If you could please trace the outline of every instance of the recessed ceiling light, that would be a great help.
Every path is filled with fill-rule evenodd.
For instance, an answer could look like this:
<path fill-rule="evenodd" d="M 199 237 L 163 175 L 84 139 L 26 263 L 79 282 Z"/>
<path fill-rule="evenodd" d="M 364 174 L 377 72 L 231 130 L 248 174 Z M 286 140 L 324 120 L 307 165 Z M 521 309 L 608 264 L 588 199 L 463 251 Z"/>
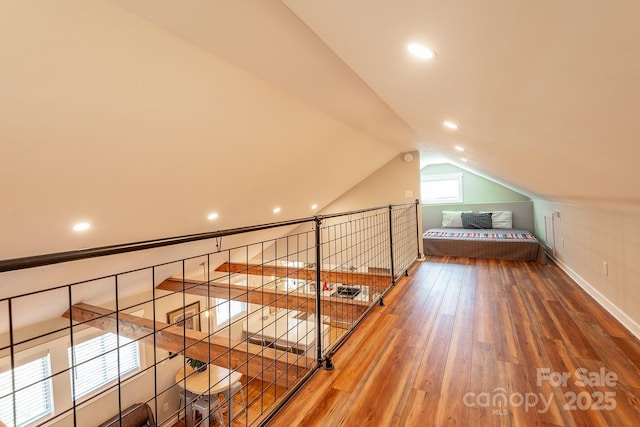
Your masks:
<path fill-rule="evenodd" d="M 87 222 L 80 222 L 82 223 L 78 223 L 73 226 L 73 230 L 77 232 L 84 231 L 88 230 L 91 226 L 91 224 Z"/>
<path fill-rule="evenodd" d="M 273 213 L 276 214 L 280 212 L 281 210 L 281 208 L 279 207 L 277 207 L 273 209 Z"/>
<path fill-rule="evenodd" d="M 461 146 L 457 145 L 453 147 L 455 148 L 454 149 L 460 152 L 464 152 L 466 150 Z"/>
<path fill-rule="evenodd" d="M 318 205 L 317 204 L 313 204 L 311 207 L 312 211 L 313 210 L 317 209 Z"/>
<path fill-rule="evenodd" d="M 449 121 L 445 121 L 444 123 L 443 121 L 443 125 L 448 128 L 456 130 L 459 128 L 458 125 L 454 123 Z"/>
<path fill-rule="evenodd" d="M 209 214 L 207 218 L 209 220 L 214 220 L 218 218 L 218 213 L 214 212 L 210 214 Z"/>
<path fill-rule="evenodd" d="M 431 59 L 435 57 L 435 52 L 432 50 L 420 44 L 414 43 L 410 43 L 407 48 L 411 54 L 422 59 Z"/>
<path fill-rule="evenodd" d="M 468 159 L 464 158 L 459 159 L 463 162 L 466 162 L 464 163 L 468 162 Z"/>

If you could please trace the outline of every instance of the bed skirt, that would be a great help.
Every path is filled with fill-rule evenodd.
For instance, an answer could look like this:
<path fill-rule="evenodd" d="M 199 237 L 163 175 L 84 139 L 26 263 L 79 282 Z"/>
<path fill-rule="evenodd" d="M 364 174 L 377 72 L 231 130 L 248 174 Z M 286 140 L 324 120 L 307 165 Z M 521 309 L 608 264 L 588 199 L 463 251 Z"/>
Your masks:
<path fill-rule="evenodd" d="M 423 238 L 424 255 L 430 255 L 480 258 L 531 261 L 547 264 L 547 258 L 543 247 L 537 239 L 532 234 L 525 230 L 501 229 L 465 229 L 446 228 L 442 229 L 431 229 L 424 233 Z"/>

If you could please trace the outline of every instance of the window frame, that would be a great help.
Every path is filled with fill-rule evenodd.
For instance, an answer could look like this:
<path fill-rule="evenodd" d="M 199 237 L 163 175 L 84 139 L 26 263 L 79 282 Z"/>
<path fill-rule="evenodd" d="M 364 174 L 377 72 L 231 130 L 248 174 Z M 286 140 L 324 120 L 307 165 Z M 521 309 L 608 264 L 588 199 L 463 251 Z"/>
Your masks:
<path fill-rule="evenodd" d="M 69 369 L 69 383 L 71 399 L 79 403 L 89 400 L 94 396 L 112 387 L 117 383 L 119 378 L 121 383 L 132 377 L 143 369 L 144 353 L 140 341 L 130 339 L 120 335 L 120 340 L 124 339 L 129 341 L 123 345 L 120 341 L 120 348 L 134 344 L 137 349 L 137 366 L 124 372 L 120 373 L 117 366 L 110 368 L 116 370 L 117 374 L 116 376 L 87 391 L 80 395 L 76 395 L 74 384 L 76 380 L 72 378 L 75 373 L 75 368 L 72 364 L 72 360 L 77 364 L 75 353 L 73 360 L 71 356 L 72 347 L 69 342 L 66 349 Z M 117 334 L 110 332 L 98 332 L 85 335 L 80 339 L 74 341 L 74 347 L 98 338 L 103 338 L 109 335 L 117 336 Z M 109 351 L 98 356 L 100 358 L 106 357 L 110 354 L 113 354 L 114 350 Z"/>
<path fill-rule="evenodd" d="M 26 427 L 41 423 L 52 417 L 55 411 L 55 395 L 52 378 L 52 363 L 50 351 L 46 350 L 24 355 L 20 358 L 16 357 L 14 371 L 28 364 L 39 361 L 45 364 L 40 366 L 45 375 L 36 379 L 29 378 L 27 385 L 16 392 L 12 391 L 13 383 L 9 380 L 9 394 L 1 396 L 3 398 L 8 398 L 13 407 L 13 400 L 12 395 L 24 391 L 37 384 L 43 384 L 44 389 L 43 391 L 47 394 L 44 412 L 39 413 L 18 425 L 18 427 Z M 8 378 L 12 378 L 10 362 L 10 356 L 0 359 L 0 374 L 10 373 Z M 13 425 L 13 417 L 7 425 Z M 29 409 L 27 413 L 31 413 L 33 409 Z M 13 408 L 12 406 L 11 411 L 13 415 Z"/>
<path fill-rule="evenodd" d="M 231 322 L 238 317 L 246 313 L 247 309 L 247 303 L 240 301 L 224 299 L 225 298 L 215 298 L 214 301 L 215 301 L 216 315 L 216 326 L 219 327 Z M 220 320 L 221 307 L 226 306 L 228 303 L 230 308 L 232 303 L 240 304 L 240 310 L 234 313 L 229 311 L 230 310 L 225 310 L 225 314 L 229 314 L 229 317 L 226 317 L 225 320 L 221 321 Z"/>
<path fill-rule="evenodd" d="M 463 173 L 457 172 L 456 173 L 436 174 L 423 176 L 421 180 L 421 193 L 420 195 L 422 204 L 432 205 L 443 204 L 464 203 L 463 184 Z M 439 182 L 447 181 L 457 181 L 458 193 L 456 197 L 444 197 L 432 199 L 425 199 L 423 187 L 425 183 L 432 182 Z"/>
<path fill-rule="evenodd" d="M 231 300 L 223 298 L 213 298 L 213 300 L 215 311 L 215 330 L 219 330 L 232 322 L 233 320 L 246 313 L 248 309 L 248 304 L 243 301 Z M 240 304 L 240 310 L 233 314 L 226 310 L 225 311 L 230 314 L 228 318 L 225 317 L 226 320 L 220 321 L 220 308 L 228 303 L 235 303 Z M 248 286 L 246 278 L 242 280 L 233 280 L 232 284 L 236 286 Z"/>

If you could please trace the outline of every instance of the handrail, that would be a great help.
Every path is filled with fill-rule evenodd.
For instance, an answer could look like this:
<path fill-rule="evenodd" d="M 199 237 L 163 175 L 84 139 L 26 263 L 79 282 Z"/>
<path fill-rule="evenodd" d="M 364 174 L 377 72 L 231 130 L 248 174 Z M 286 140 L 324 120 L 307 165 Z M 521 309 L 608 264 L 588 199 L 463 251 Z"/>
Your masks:
<path fill-rule="evenodd" d="M 228 236 L 242 233 L 258 231 L 285 226 L 302 224 L 323 219 L 368 212 L 393 206 L 413 205 L 417 202 L 408 202 L 337 213 L 263 224 L 209 232 L 191 234 L 187 235 L 156 239 L 84 249 L 24 257 L 4 260 L 0 260 L 0 273 L 80 260 L 104 256 L 157 248 Z"/>

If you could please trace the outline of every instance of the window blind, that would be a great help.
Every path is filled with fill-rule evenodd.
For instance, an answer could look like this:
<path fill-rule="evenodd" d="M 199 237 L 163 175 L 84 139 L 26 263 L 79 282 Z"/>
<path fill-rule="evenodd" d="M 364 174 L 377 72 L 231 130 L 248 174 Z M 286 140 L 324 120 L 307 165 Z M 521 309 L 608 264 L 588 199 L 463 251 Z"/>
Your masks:
<path fill-rule="evenodd" d="M 72 368 L 70 372 L 73 386 L 72 397 L 76 400 L 116 380 L 126 374 L 140 368 L 139 342 L 120 336 L 120 348 L 118 349 L 117 334 L 108 333 L 80 343 L 68 349 L 69 364 Z M 118 369 L 118 352 L 120 359 L 120 366 Z"/>
<path fill-rule="evenodd" d="M 48 353 L 47 355 L 16 367 L 14 371 L 15 377 L 15 394 L 12 388 L 12 370 L 0 373 L 0 420 L 9 427 L 19 427 L 24 426 L 52 413 L 53 404 L 50 361 Z M 14 397 L 16 412 L 14 425 Z"/>

